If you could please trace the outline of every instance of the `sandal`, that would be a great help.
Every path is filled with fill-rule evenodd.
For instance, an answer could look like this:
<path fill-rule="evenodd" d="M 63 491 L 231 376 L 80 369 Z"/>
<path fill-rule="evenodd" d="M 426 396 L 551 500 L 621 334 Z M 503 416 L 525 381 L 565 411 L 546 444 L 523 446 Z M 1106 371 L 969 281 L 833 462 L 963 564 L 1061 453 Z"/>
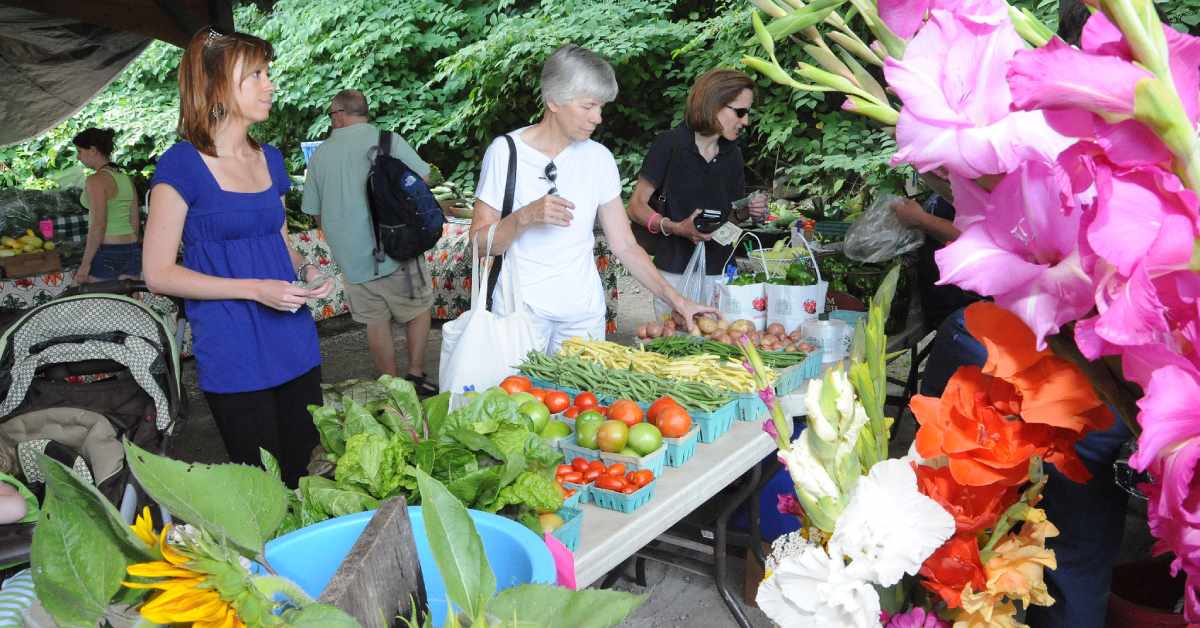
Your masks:
<path fill-rule="evenodd" d="M 413 384 L 419 397 L 423 398 L 435 396 L 440 393 L 438 388 L 426 379 L 424 375 L 420 375 L 406 374 L 405 379 Z"/>

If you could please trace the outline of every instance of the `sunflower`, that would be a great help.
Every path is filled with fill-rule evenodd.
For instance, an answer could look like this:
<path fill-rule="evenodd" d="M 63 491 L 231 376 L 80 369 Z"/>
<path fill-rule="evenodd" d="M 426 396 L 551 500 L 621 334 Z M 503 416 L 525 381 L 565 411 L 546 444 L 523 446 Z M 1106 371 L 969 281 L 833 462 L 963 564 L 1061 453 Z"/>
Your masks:
<path fill-rule="evenodd" d="M 162 559 L 129 565 L 126 572 L 131 576 L 158 579 L 150 582 L 122 582 L 129 589 L 157 589 L 139 609 L 142 618 L 157 624 L 190 624 L 196 628 L 241 628 L 245 626 L 232 605 L 221 597 L 210 578 L 211 573 L 193 568 L 194 558 L 185 551 L 177 550 L 165 541 L 171 526 L 166 526 L 155 536 L 148 508 L 144 510 L 132 527 L 135 535 L 160 552 Z"/>

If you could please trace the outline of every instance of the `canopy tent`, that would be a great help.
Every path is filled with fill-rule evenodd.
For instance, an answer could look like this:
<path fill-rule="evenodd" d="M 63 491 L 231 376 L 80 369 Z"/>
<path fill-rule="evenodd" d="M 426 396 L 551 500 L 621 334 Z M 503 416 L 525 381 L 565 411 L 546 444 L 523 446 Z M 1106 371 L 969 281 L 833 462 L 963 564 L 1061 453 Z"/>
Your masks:
<path fill-rule="evenodd" d="M 155 38 L 183 47 L 195 31 L 207 25 L 214 25 L 227 30 L 233 30 L 233 0 L 0 0 L 0 118 L 6 122 L 0 126 L 0 146 L 18 142 L 40 134 L 75 113 L 103 89 Z M 254 0 L 266 10 L 272 0 Z"/>

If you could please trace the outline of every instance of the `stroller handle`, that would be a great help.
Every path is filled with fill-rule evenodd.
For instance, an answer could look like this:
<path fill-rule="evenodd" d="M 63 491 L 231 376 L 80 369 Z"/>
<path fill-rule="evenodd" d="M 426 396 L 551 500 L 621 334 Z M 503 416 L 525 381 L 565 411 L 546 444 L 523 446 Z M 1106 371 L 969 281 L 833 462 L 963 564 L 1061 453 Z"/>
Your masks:
<path fill-rule="evenodd" d="M 184 307 L 183 300 L 177 297 L 168 295 L 160 295 L 152 292 L 143 280 L 127 279 L 118 279 L 78 284 L 64 291 L 63 296 L 71 296 L 83 294 L 115 294 L 125 296 L 131 296 L 136 293 L 144 293 L 167 297 L 174 303 L 177 309 L 179 318 L 184 318 Z"/>

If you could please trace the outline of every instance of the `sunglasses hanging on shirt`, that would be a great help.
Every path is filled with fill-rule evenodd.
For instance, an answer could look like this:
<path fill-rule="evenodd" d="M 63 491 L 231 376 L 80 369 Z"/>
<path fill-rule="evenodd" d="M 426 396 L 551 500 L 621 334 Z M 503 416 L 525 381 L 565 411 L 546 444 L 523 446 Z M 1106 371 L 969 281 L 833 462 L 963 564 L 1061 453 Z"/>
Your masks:
<path fill-rule="evenodd" d="M 544 175 L 540 179 L 548 182 L 551 186 L 547 194 L 550 195 L 556 195 L 558 190 L 556 186 L 557 172 L 557 168 L 553 161 L 551 161 L 545 166 Z"/>

